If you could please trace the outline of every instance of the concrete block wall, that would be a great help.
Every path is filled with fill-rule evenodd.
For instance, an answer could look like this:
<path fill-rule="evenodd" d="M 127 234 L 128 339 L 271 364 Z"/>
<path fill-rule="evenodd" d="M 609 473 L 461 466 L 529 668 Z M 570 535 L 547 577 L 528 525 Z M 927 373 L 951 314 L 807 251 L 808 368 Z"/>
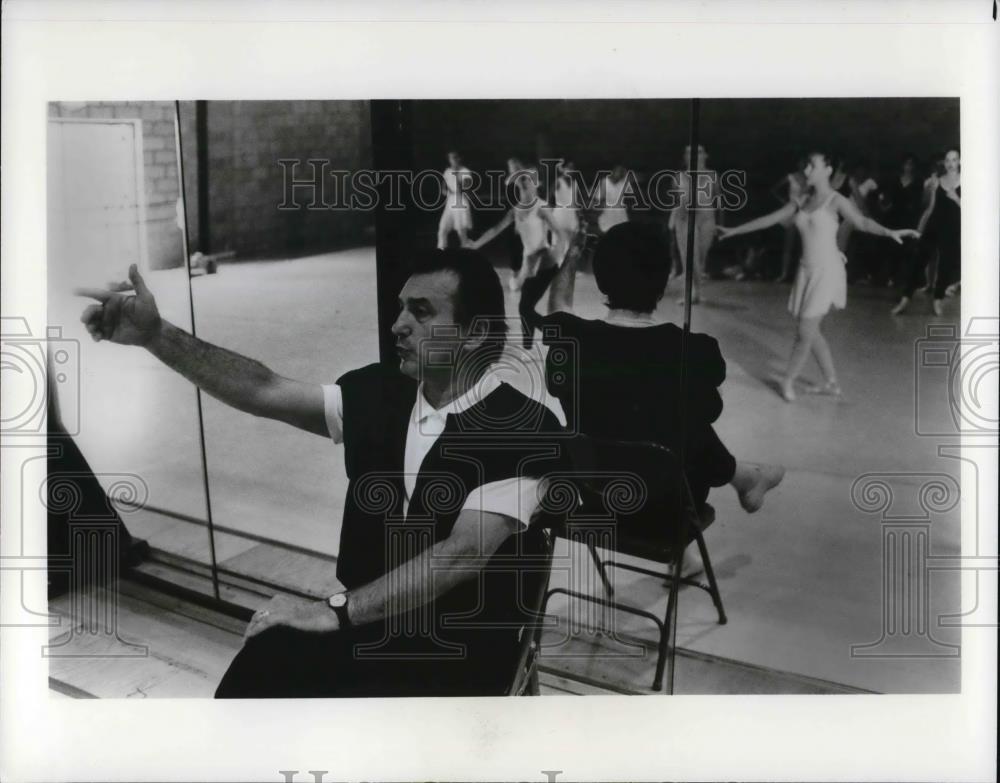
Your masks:
<path fill-rule="evenodd" d="M 368 101 L 207 101 L 208 168 L 210 228 L 209 247 L 211 251 L 235 250 L 239 258 L 293 256 L 371 241 L 374 224 L 374 213 L 321 209 L 278 210 L 284 198 L 284 175 L 279 159 L 307 160 L 311 158 L 329 160 L 329 168 L 353 170 L 371 167 L 371 139 Z M 182 101 L 181 118 L 188 215 L 192 251 L 207 248 L 198 231 L 198 162 L 196 140 L 195 103 Z M 300 167 L 300 178 L 308 172 Z"/>

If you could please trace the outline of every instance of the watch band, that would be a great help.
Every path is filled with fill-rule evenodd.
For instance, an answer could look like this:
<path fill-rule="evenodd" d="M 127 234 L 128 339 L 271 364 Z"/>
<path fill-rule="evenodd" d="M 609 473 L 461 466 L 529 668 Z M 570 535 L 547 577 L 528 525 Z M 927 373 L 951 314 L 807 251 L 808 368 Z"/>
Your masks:
<path fill-rule="evenodd" d="M 349 628 L 352 624 L 350 620 L 348 609 L 348 599 L 347 592 L 345 591 L 330 596 L 327 600 L 328 607 L 337 615 L 340 628 Z"/>

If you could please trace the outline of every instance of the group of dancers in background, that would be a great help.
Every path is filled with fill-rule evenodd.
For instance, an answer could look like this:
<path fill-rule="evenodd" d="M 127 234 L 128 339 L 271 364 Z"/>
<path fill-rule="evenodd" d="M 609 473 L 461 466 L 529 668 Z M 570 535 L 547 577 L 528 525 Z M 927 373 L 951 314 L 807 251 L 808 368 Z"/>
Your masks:
<path fill-rule="evenodd" d="M 666 223 L 672 254 L 663 262 L 680 276 L 692 274 L 692 305 L 706 301 L 701 288 L 713 244 L 780 225 L 786 228 L 780 280 L 793 283 L 787 306 L 796 323 L 794 344 L 779 391 L 788 403 L 797 398 L 797 381 L 811 355 L 823 373 L 823 384 L 806 386 L 808 392 L 836 395 L 842 394 L 832 353 L 822 331 L 822 322 L 831 310 L 845 308 L 849 274 L 859 281 L 874 278 L 882 268 L 901 289 L 901 297 L 891 311 L 894 316 L 904 313 L 921 283 L 933 294 L 933 312 L 942 315 L 944 298 L 958 290 L 961 260 L 961 197 L 959 149 L 947 149 L 938 167 L 927 179 L 920 176 L 916 157 L 905 156 L 898 174 L 880 184 L 860 166 L 850 173 L 826 151 L 812 152 L 775 190 L 785 201 L 777 210 L 738 226 L 722 226 L 721 203 L 714 189 L 710 194 L 712 207 L 692 207 L 689 202 L 689 171 L 706 172 L 710 188 L 718 187 L 703 146 L 698 147 L 693 168 L 690 146 L 686 148 L 676 182 L 679 200 Z M 509 287 L 520 294 L 519 311 L 526 325 L 545 291 L 549 290 L 549 311 L 572 310 L 576 271 L 587 266 L 596 244 L 613 226 L 633 219 L 622 200 L 629 172 L 619 165 L 603 178 L 589 203 L 583 203 L 574 185 L 573 163 L 562 161 L 550 193 L 540 192 L 538 171 L 515 158 L 508 159 L 508 193 L 515 194 L 503 219 L 473 241 L 471 208 L 462 188 L 472 175 L 453 151 L 443 176 L 449 195 L 439 223 L 438 247 L 446 247 L 453 232 L 462 246 L 481 248 L 512 226 L 520 248 Z M 693 263 L 686 263 L 689 224 L 694 221 Z M 524 347 L 533 345 L 533 328 L 524 327 Z M 878 245 L 864 240 L 875 237 L 884 238 Z"/>

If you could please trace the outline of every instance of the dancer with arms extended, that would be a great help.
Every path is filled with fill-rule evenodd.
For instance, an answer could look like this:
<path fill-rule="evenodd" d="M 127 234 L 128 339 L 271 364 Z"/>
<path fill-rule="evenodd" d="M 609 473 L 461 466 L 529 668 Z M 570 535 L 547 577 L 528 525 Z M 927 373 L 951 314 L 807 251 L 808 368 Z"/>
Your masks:
<path fill-rule="evenodd" d="M 853 202 L 832 188 L 830 180 L 835 168 L 829 155 L 818 152 L 810 155 L 804 172 L 809 191 L 799 202 L 792 202 L 769 214 L 735 227 L 720 227 L 718 231 L 721 239 L 761 230 L 793 217 L 802 239 L 803 253 L 789 300 L 789 310 L 798 321 L 795 341 L 785 376 L 781 384 L 781 395 L 788 403 L 796 399 L 794 384 L 811 354 L 816 358 L 826 383 L 814 391 L 837 395 L 841 393 L 830 348 L 821 330 L 822 321 L 832 308 L 843 309 L 847 303 L 846 258 L 836 245 L 840 219 L 850 221 L 857 230 L 890 238 L 899 243 L 906 237 L 919 237 L 918 231 L 910 229 L 890 230 L 862 214 Z"/>
<path fill-rule="evenodd" d="M 510 281 L 511 291 L 521 290 L 519 312 L 532 311 L 549 287 L 549 311 L 572 306 L 577 255 L 583 250 L 576 247 L 582 234 L 580 212 L 574 204 L 574 189 L 572 179 L 564 172 L 558 175 L 554 190 L 555 205 L 547 205 L 538 198 L 536 172 L 530 169 L 519 181 L 518 201 L 499 223 L 487 231 L 470 246 L 475 249 L 483 246 L 498 235 L 513 222 L 524 247 L 524 259 L 520 270 Z M 533 330 L 529 321 L 524 324 L 523 345 L 529 350 L 533 343 Z M 551 231 L 554 244 L 549 245 L 548 236 Z"/>

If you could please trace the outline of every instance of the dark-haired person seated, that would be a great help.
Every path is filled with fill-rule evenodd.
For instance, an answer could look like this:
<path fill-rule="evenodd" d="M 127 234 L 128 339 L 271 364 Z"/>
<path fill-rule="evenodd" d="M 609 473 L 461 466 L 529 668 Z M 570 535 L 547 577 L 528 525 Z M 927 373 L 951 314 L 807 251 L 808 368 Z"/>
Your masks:
<path fill-rule="evenodd" d="M 140 346 L 216 398 L 240 410 L 281 421 L 344 445 L 348 486 L 336 573 L 345 590 L 318 601 L 277 597 L 253 614 L 246 641 L 217 688 L 216 697 L 292 697 L 502 695 L 515 670 L 519 630 L 527 618 L 525 583 L 537 577 L 542 531 L 528 525 L 537 507 L 545 469 L 559 425 L 553 413 L 500 380 L 491 368 L 505 345 L 504 295 L 498 275 L 482 254 L 468 249 L 434 250 L 418 258 L 399 296 L 400 313 L 392 327 L 399 363 L 374 364 L 346 373 L 335 384 L 323 385 L 285 379 L 258 362 L 198 340 L 160 318 L 154 297 L 133 265 L 129 283 L 78 292 L 97 299 L 81 316 L 94 339 Z"/>
<path fill-rule="evenodd" d="M 718 389 L 725 379 L 726 366 L 715 338 L 691 332 L 687 348 L 687 395 L 682 406 L 680 388 L 682 330 L 672 323 L 657 323 L 653 314 L 667 287 L 670 254 L 659 226 L 630 221 L 613 227 L 598 242 L 593 261 L 595 279 L 608 304 L 608 316 L 601 320 L 587 320 L 562 310 L 543 317 L 533 313 L 533 326 L 542 329 L 544 343 L 550 347 L 547 363 L 547 387 L 561 402 L 570 428 L 598 438 L 658 442 L 678 452 L 683 410 L 687 476 L 696 504 L 705 504 L 710 488 L 732 485 L 744 510 L 752 514 L 762 507 L 766 493 L 781 482 L 785 468 L 739 461 L 731 455 L 712 427 L 724 408 Z M 552 348 L 564 340 L 577 365 L 572 368 L 554 364 Z"/>

